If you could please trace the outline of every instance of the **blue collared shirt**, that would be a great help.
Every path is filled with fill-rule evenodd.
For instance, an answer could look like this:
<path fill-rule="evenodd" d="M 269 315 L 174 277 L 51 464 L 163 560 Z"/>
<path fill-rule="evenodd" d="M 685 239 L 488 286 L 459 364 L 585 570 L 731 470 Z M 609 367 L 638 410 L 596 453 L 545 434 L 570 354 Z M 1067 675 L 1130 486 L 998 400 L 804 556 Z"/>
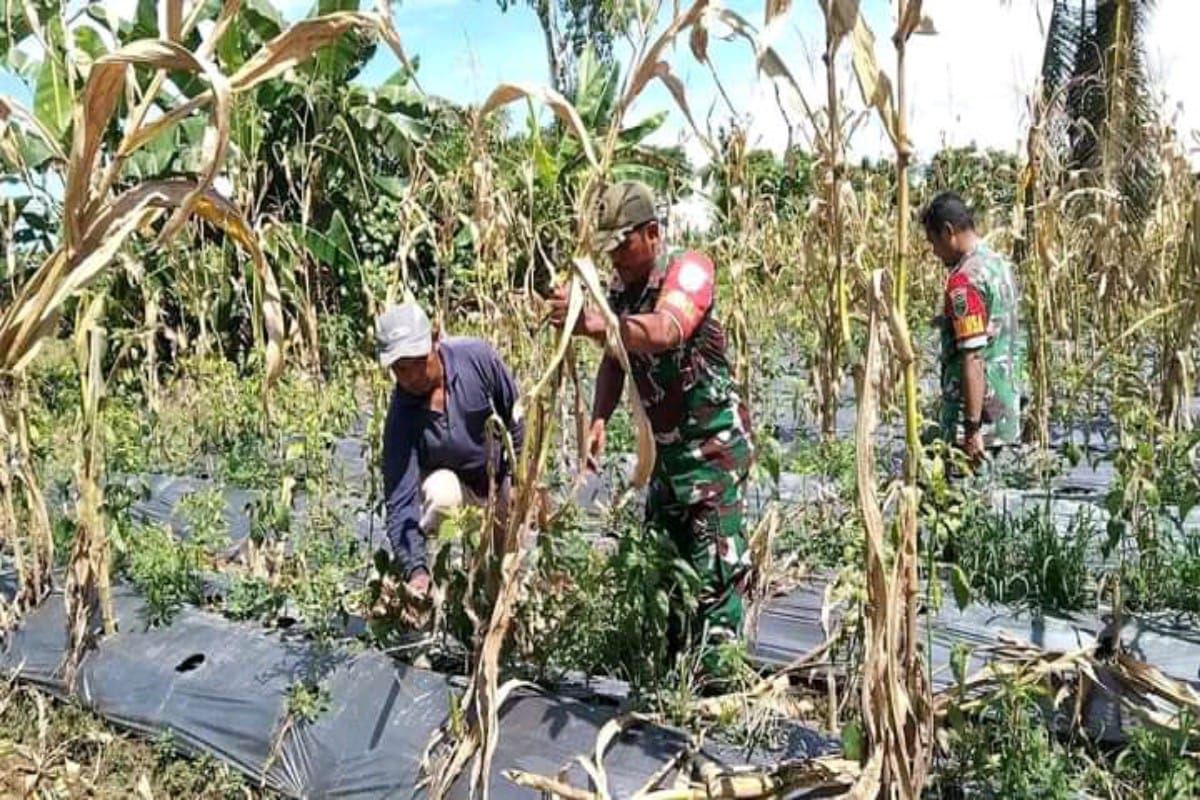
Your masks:
<path fill-rule="evenodd" d="M 488 435 L 487 420 L 495 413 L 507 428 L 518 455 L 523 444 L 524 426 L 517 409 L 518 389 L 510 371 L 490 345 L 478 338 L 450 337 L 439 341 L 439 350 L 445 373 L 445 411 L 439 412 L 428 408 L 428 397 L 409 394 L 395 388 L 384 427 L 383 462 L 387 536 L 405 574 L 427 565 L 425 539 L 420 527 L 421 509 L 420 487 L 423 475 L 438 469 L 450 469 L 466 487 L 482 498 L 488 494 L 488 463 L 495 464 L 497 483 L 512 472 L 501 443 Z"/>

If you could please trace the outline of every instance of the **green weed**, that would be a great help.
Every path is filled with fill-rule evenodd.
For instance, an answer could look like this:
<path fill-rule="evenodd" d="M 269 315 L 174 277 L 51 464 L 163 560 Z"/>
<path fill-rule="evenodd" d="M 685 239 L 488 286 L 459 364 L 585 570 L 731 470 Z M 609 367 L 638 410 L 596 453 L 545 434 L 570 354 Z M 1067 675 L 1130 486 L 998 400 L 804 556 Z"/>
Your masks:
<path fill-rule="evenodd" d="M 287 693 L 287 711 L 290 717 L 297 721 L 309 724 L 314 722 L 329 709 L 331 702 L 331 696 L 328 688 L 321 684 L 304 681 L 297 681 L 289 686 Z"/>
<path fill-rule="evenodd" d="M 1149 800 L 1171 800 L 1200 796 L 1200 766 L 1192 749 L 1190 732 L 1194 729 L 1194 721 L 1185 715 L 1179 719 L 1179 731 L 1164 731 L 1149 727 L 1138 727 L 1132 731 L 1129 745 L 1115 760 L 1114 773 L 1117 778 L 1139 789 L 1139 797 Z"/>
<path fill-rule="evenodd" d="M 1049 699 L 1036 688 L 1008 684 L 999 691 L 973 720 L 960 722 L 950 732 L 950 752 L 935 774 L 927 795 L 939 798 L 1021 798 L 1025 800 L 1072 800 L 1076 795 L 1078 782 L 1075 767 L 1066 752 L 1054 740 L 1044 724 L 1043 704 Z"/>
<path fill-rule="evenodd" d="M 604 553 L 568 519 L 561 519 L 556 529 L 544 532 L 540 540 L 537 566 L 529 597 L 518 611 L 518 638 L 520 654 L 543 676 L 573 670 L 622 678 L 638 689 L 655 686 L 672 667 L 667 644 L 669 630 L 679 630 L 695 605 L 699 578 L 668 541 L 644 529 L 636 512 L 626 509 L 609 522 L 616 530 L 617 542 Z"/>

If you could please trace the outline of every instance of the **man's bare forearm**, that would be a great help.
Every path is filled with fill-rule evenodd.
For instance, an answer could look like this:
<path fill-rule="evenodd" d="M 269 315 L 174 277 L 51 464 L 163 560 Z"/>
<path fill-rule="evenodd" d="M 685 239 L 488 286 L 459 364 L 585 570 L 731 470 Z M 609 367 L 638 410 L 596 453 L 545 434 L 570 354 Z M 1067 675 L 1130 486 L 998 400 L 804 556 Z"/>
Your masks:
<path fill-rule="evenodd" d="M 962 361 L 962 372 L 964 425 L 967 421 L 979 422 L 982 418 L 985 389 L 985 377 L 984 360 L 981 353 L 977 349 L 963 352 Z"/>
<path fill-rule="evenodd" d="M 606 355 L 602 361 L 597 376 L 593 405 L 592 419 L 606 422 L 610 419 L 620 400 L 625 378 L 625 374 L 620 364 L 616 359 Z"/>

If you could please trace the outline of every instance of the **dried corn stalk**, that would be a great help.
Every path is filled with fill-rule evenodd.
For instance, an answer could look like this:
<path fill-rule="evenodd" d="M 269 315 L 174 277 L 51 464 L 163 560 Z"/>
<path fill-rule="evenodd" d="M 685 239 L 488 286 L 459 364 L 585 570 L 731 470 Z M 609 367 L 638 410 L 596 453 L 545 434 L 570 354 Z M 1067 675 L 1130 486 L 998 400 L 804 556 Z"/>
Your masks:
<path fill-rule="evenodd" d="M 266 351 L 265 388 L 269 388 L 282 371 L 284 326 L 279 289 L 255 236 L 234 206 L 209 188 L 223 162 L 228 145 L 231 98 L 285 72 L 313 55 L 317 50 L 353 30 L 380 30 L 399 54 L 399 39 L 387 14 L 337 13 L 302 21 L 279 34 L 256 53 L 232 76 L 224 76 L 210 58 L 218 39 L 231 24 L 239 2 L 226 1 L 209 36 L 194 53 L 178 43 L 195 27 L 205 6 L 197 2 L 186 19 L 178 0 L 166 0 L 167 38 L 135 41 L 94 61 L 74 109 L 73 135 L 64 194 L 62 243 L 15 293 L 13 301 L 0 316 L 1 443 L 7 454 L 22 448 L 23 395 L 12 390 L 44 339 L 52 333 L 66 303 L 102 275 L 130 236 L 167 210 L 170 214 L 158 233 L 157 245 L 165 244 L 194 215 L 222 229 L 250 254 L 261 289 Z M 28 605 L 42 596 L 49 581 L 50 551 L 42 540 L 40 521 L 48 518 L 31 468 L 23 460 L 9 458 L 0 469 L 0 536 L 11 543 L 21 567 L 22 601 Z M 123 161 L 136 149 L 208 105 L 198 180 L 151 181 L 134 186 L 115 198 L 110 195 Z M 107 560 L 101 532 L 81 538 L 71 570 L 68 598 L 72 650 L 67 673 L 73 672 L 95 601 L 107 593 Z M 195 74 L 208 83 L 208 89 L 147 125 L 144 119 L 169 70 Z M 130 113 L 119 145 L 104 164 L 103 147 L 121 96 L 133 67 L 152 68 L 156 73 L 137 105 L 130 95 Z M 102 505 L 98 457 L 86 449 L 79 469 L 81 525 L 99 532 L 98 510 Z M 25 505 L 31 512 L 34 548 L 22 547 L 13 488 L 18 477 L 25 488 Z M 41 136 L 47 135 L 21 106 L 0 97 L 0 122 L 21 121 Z M 95 425 L 98 397 L 84 401 L 84 428 Z M 106 614 L 106 630 L 112 627 L 111 614 Z M 90 369 L 90 357 L 79 362 Z M 85 380 L 85 392 L 96 386 Z M 21 465 L 15 474 L 9 465 Z"/>
<path fill-rule="evenodd" d="M 79 495 L 76 505 L 77 529 L 64 591 L 67 618 L 68 646 L 64 662 L 65 682 L 73 688 L 80 657 L 93 637 L 92 616 L 94 609 L 99 608 L 104 634 L 112 634 L 115 629 L 109 578 L 109 548 L 102 511 L 102 491 L 100 487 L 102 430 L 100 424 L 100 406 L 105 387 L 101 363 L 106 345 L 106 331 L 101 325 L 104 310 L 105 294 L 97 294 L 81 311 L 75 327 L 75 357 L 79 371 L 81 396 L 79 441 L 80 447 L 76 465 L 76 481 Z"/>
<path fill-rule="evenodd" d="M 864 659 L 861 690 L 863 723 L 872 754 L 856 788 L 857 796 L 872 797 L 881 791 L 885 797 L 919 798 L 926 770 L 928 746 L 927 715 L 921 700 L 928 692 L 919 659 L 913 657 L 918 644 L 907 621 L 915 616 L 917 598 L 911 593 L 907 576 L 915 567 L 915 551 L 903 544 L 898 554 L 889 547 L 875 484 L 874 438 L 881 367 L 880 331 L 887 315 L 882 271 L 873 272 L 865 358 L 859 378 L 855 445 L 859 497 L 866 537 L 866 573 L 868 594 L 865 608 Z M 907 486 L 902 492 L 898 524 L 906 542 L 916 523 L 916 493 Z"/>

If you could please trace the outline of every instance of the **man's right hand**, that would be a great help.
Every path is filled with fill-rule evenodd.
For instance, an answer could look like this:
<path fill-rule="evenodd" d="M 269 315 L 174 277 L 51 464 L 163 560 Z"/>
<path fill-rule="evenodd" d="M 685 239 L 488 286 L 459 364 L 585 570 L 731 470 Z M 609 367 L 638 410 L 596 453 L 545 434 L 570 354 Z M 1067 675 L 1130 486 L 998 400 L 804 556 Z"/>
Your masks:
<path fill-rule="evenodd" d="M 594 419 L 588 431 L 586 446 L 586 461 L 585 466 L 587 470 L 597 474 L 600 470 L 601 460 L 604 452 L 606 441 L 606 422 L 602 419 Z"/>
<path fill-rule="evenodd" d="M 419 568 L 411 574 L 406 583 L 407 591 L 418 600 L 423 601 L 427 598 L 429 594 L 431 581 L 429 573 L 425 568 Z"/>

